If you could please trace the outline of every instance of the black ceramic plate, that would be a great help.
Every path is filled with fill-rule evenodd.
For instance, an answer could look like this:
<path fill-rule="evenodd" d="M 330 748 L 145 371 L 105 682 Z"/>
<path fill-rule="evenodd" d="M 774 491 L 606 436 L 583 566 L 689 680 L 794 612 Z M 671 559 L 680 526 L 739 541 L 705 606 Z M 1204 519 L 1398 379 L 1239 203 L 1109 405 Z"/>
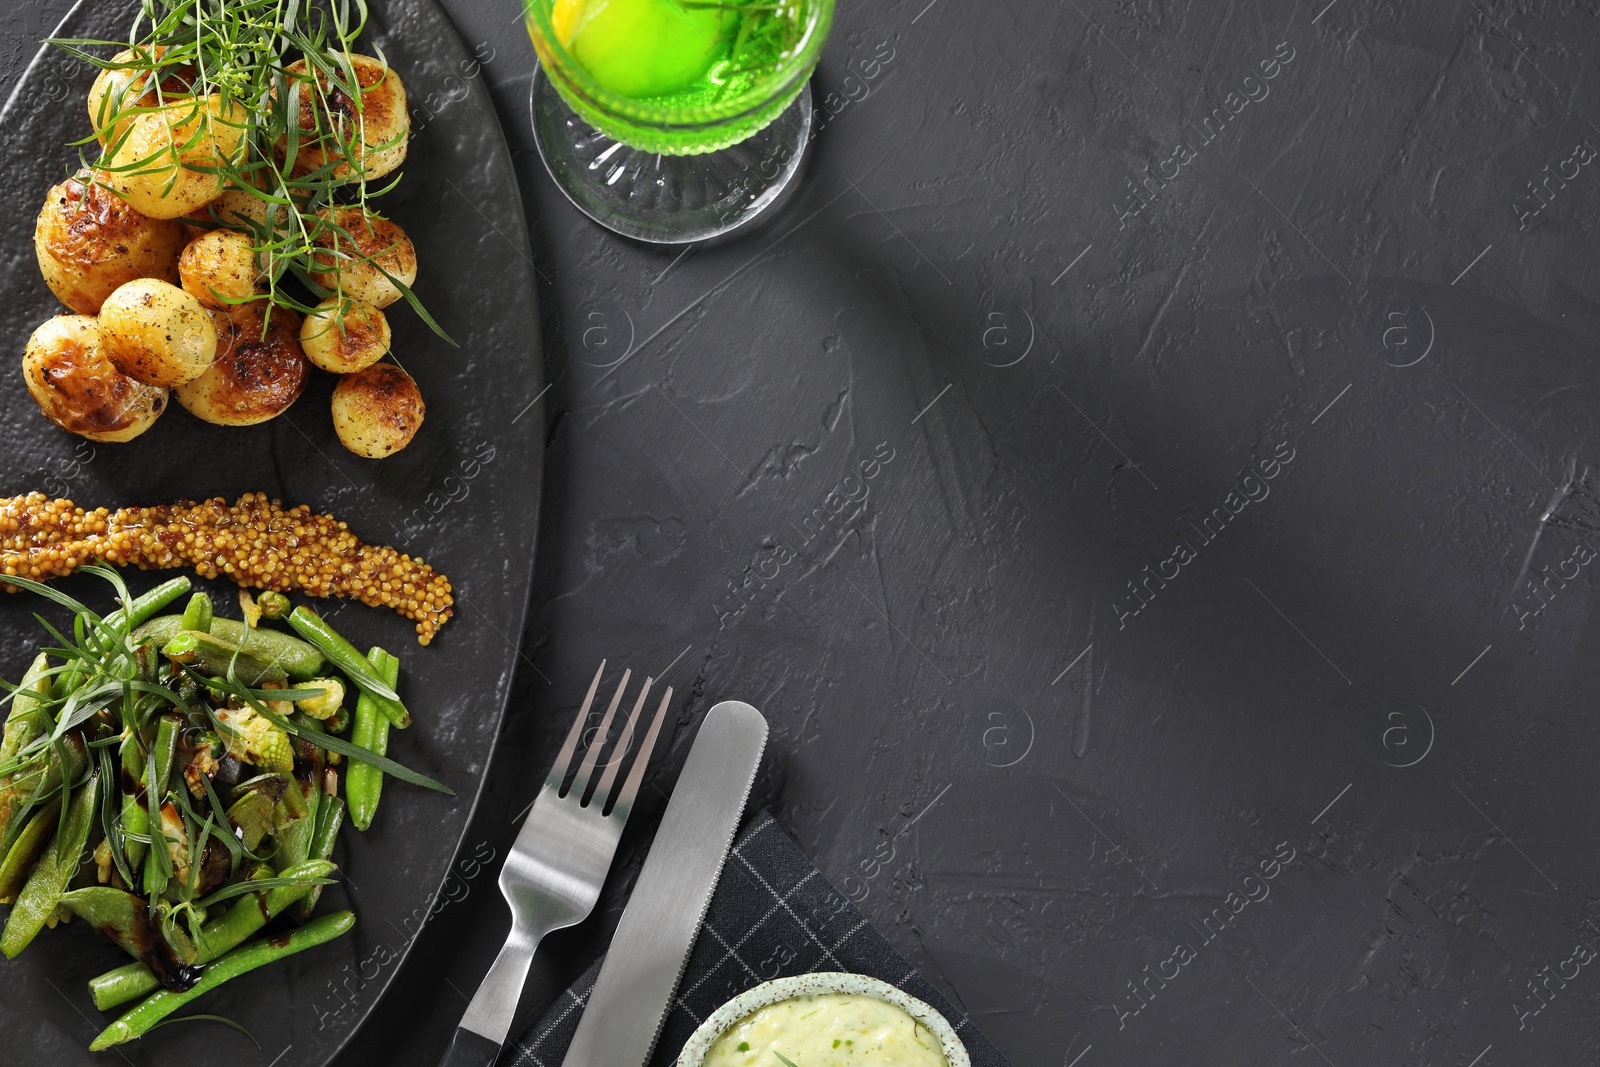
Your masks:
<path fill-rule="evenodd" d="M 480 789 L 506 702 L 530 581 L 541 466 L 541 372 L 531 256 L 509 155 L 473 58 L 432 0 L 373 0 L 367 51 L 379 46 L 407 87 L 415 128 L 403 180 L 383 206 L 413 237 L 421 264 L 415 291 L 460 347 L 439 341 L 403 304 L 390 309 L 396 356 L 419 381 L 427 403 L 427 420 L 410 449 L 382 461 L 364 461 L 341 449 L 327 407 L 334 378 L 320 373 L 286 416 L 254 428 L 230 429 L 205 425 L 174 405 L 144 437 L 125 445 L 93 445 L 56 429 L 42 418 L 20 381 L 19 358 L 31 330 L 61 309 L 39 277 L 31 242 L 34 215 L 48 188 L 71 168 L 88 122 L 84 96 L 94 73 L 47 49 L 37 58 L 0 118 L 5 135 L 0 185 L 10 200 L 0 217 L 0 331 L 11 357 L 0 374 L 0 496 L 41 490 L 91 507 L 263 492 L 337 515 L 361 537 L 419 554 L 452 578 L 458 613 L 428 648 L 418 647 L 410 621 L 358 603 L 319 603 L 360 648 L 377 642 L 403 656 L 403 690 L 417 722 L 392 736 L 390 755 L 453 786 L 453 798 L 389 782 L 374 829 L 361 836 L 348 829 L 336 855 L 349 879 L 322 907 L 353 906 L 359 925 L 343 939 L 230 983 L 187 1010 L 225 1015 L 249 1027 L 263 1048 L 213 1022 L 169 1026 L 123 1050 L 132 1064 L 308 1066 L 325 1063 L 350 1037 L 386 986 L 443 884 Z M 92 1008 L 85 981 L 122 960 L 110 944 L 77 923 L 44 932 L 18 960 L 0 964 L 0 1063 L 62 1066 L 123 1061 L 117 1052 L 89 1054 L 88 1041 L 110 1019 Z M 35 596 L 0 597 L 0 676 L 19 676 L 39 635 Z M 76 7 L 58 31 L 65 36 L 125 37 L 126 7 L 91 0 Z M 104 583 L 81 575 L 64 584 L 79 596 L 104 597 Z M 212 584 L 218 603 L 234 605 L 232 586 Z M 154 583 L 157 575 L 129 573 L 136 592 Z"/>

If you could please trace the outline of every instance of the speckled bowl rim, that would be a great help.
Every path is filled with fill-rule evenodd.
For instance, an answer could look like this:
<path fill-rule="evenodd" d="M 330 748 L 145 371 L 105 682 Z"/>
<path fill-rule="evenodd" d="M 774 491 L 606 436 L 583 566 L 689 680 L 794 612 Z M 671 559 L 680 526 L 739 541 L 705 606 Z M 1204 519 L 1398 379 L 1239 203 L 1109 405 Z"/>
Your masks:
<path fill-rule="evenodd" d="M 971 1067 L 968 1053 L 950 1023 L 939 1011 L 890 984 L 868 976 L 845 972 L 818 972 L 769 980 L 731 999 L 706 1018 L 686 1042 L 676 1067 L 700 1067 L 714 1042 L 740 1021 L 767 1006 L 800 996 L 823 993 L 839 993 L 871 997 L 898 1007 L 934 1034 L 941 1046 L 947 1067 Z"/>

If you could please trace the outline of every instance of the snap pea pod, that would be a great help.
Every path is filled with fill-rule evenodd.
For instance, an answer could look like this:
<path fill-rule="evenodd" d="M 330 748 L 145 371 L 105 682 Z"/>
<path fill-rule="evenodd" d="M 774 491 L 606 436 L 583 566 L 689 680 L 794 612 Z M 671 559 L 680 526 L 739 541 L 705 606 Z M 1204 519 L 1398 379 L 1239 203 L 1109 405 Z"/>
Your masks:
<path fill-rule="evenodd" d="M 205 592 L 197 592 L 192 596 L 181 617 L 182 630 L 209 633 L 214 616 L 213 606 L 210 597 Z"/>
<path fill-rule="evenodd" d="M 350 643 L 310 609 L 302 605 L 294 609 L 289 618 L 290 625 L 305 639 L 318 647 L 327 658 L 366 694 L 370 695 L 394 727 L 406 728 L 412 720 L 409 712 L 399 698 L 392 683 L 384 681 Z"/>
<path fill-rule="evenodd" d="M 51 727 L 50 714 L 45 705 L 52 692 L 48 658 L 45 653 L 40 653 L 23 677 L 20 689 L 39 696 L 20 693 L 13 697 L 11 710 L 0 736 L 0 763 L 10 761 Z M 11 824 L 34 794 L 39 780 L 29 778 L 33 771 L 0 777 L 0 843 L 15 835 Z"/>
<path fill-rule="evenodd" d="M 340 911 L 317 919 L 285 935 L 253 942 L 228 952 L 210 965 L 198 983 L 185 993 L 161 990 L 130 1010 L 104 1030 L 90 1045 L 91 1051 L 99 1051 L 139 1037 L 177 1009 L 234 977 L 337 938 L 354 927 L 355 918 L 350 911 Z"/>
<path fill-rule="evenodd" d="M 74 731 L 61 737 L 59 750 L 53 745 L 45 755 L 41 765 L 18 774 L 10 784 L 0 788 L 0 852 L 8 852 L 25 826 L 16 820 L 28 803 L 38 798 L 47 798 L 59 788 L 63 778 L 63 769 L 60 753 L 64 752 L 66 757 L 65 778 L 69 783 L 80 777 L 87 767 L 88 755 L 82 738 Z"/>
<path fill-rule="evenodd" d="M 352 759 L 347 773 L 345 790 L 352 824 L 364 832 L 372 823 L 382 792 L 383 772 L 375 766 Z M 362 691 L 357 703 L 351 737 L 352 742 L 380 755 L 386 755 L 390 723 L 369 694 Z M 398 659 L 375 645 L 369 652 L 368 658 L 373 669 L 386 683 L 393 685 L 398 675 Z"/>
<path fill-rule="evenodd" d="M 58 799 L 35 811 L 0 863 L 0 904 L 9 904 L 14 901 L 44 848 L 51 839 L 60 809 L 60 803 Z"/>
<path fill-rule="evenodd" d="M 144 900 L 126 891 L 109 886 L 92 886 L 70 891 L 61 896 L 59 903 L 107 937 L 130 954 L 137 958 L 142 950 L 141 937 L 149 922 L 147 905 Z"/>
<path fill-rule="evenodd" d="M 160 811 L 168 793 L 180 730 L 180 721 L 172 716 L 163 716 L 159 721 L 156 738 L 146 764 L 145 781 L 145 807 L 147 814 L 146 828 L 159 848 L 150 848 L 146 850 L 143 883 L 145 892 L 164 891 L 163 873 L 166 869 L 167 855 Z"/>
<path fill-rule="evenodd" d="M 336 796 L 330 796 L 323 799 L 317 822 L 317 827 L 311 843 L 311 859 L 307 862 L 329 861 L 346 813 L 346 801 Z M 323 886 L 311 886 L 309 891 L 300 901 L 297 913 L 302 922 L 309 919 L 319 900 Z"/>
<path fill-rule="evenodd" d="M 281 667 L 211 633 L 183 629 L 167 641 L 161 648 L 162 655 L 176 662 L 197 667 L 209 675 L 228 677 L 230 673 L 240 682 L 252 688 L 268 683 L 284 683 L 288 677 Z"/>
<path fill-rule="evenodd" d="M 294 636 L 277 630 L 253 629 L 236 620 L 213 616 L 208 632 L 213 636 L 242 649 L 259 659 L 281 668 L 291 680 L 302 681 L 313 679 L 323 670 L 324 655 L 313 645 Z M 133 643 L 154 643 L 159 647 L 185 629 L 182 615 L 165 615 L 150 619 L 133 633 Z"/>
<path fill-rule="evenodd" d="M 27 692 L 15 696 L 0 739 L 0 764 L 12 760 L 49 725 L 49 712 L 42 706 L 52 695 L 51 677 L 45 673 L 49 668 L 48 655 L 40 652 L 24 675 L 19 689 Z"/>
<path fill-rule="evenodd" d="M 244 897 L 224 914 L 203 923 L 197 943 L 200 952 L 196 964 L 207 964 L 246 941 L 269 921 L 318 886 L 296 885 L 276 888 Z M 97 1009 L 105 1011 L 160 989 L 159 979 L 141 962 L 134 962 L 108 971 L 90 980 L 89 989 Z M 284 870 L 275 877 L 312 879 L 330 877 L 337 868 L 330 861 L 313 860 Z M 270 869 L 266 869 L 263 877 L 273 877 Z"/>
<path fill-rule="evenodd" d="M 98 801 L 99 774 L 95 774 L 73 795 L 67 810 L 65 834 L 61 849 L 47 848 L 37 862 L 18 896 L 0 936 L 0 950 L 8 958 L 15 958 L 33 939 L 55 913 L 63 893 L 77 869 L 93 823 Z"/>

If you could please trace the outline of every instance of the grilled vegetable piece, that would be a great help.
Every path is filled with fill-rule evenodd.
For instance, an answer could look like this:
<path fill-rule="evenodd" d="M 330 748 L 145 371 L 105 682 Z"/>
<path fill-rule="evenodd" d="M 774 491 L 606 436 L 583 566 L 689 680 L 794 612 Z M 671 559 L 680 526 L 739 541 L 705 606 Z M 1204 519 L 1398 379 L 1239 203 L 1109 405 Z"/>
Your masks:
<path fill-rule="evenodd" d="M 345 697 L 345 688 L 343 682 L 336 678 L 320 678 L 296 685 L 302 689 L 321 689 L 323 694 L 317 697 L 302 699 L 295 702 L 297 709 L 316 720 L 327 720 L 333 717 L 342 705 Z"/>
<path fill-rule="evenodd" d="M 293 771 L 293 752 L 288 734 L 261 716 L 252 708 L 225 709 L 217 710 L 216 716 L 233 734 L 224 738 L 225 747 L 236 757 L 264 771 L 287 773 Z"/>

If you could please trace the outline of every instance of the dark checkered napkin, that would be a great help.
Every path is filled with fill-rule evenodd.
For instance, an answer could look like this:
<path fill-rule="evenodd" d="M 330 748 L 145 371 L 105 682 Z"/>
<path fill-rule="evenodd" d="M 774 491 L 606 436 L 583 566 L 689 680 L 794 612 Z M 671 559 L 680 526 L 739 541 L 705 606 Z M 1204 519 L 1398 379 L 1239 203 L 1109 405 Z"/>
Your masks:
<path fill-rule="evenodd" d="M 699 1023 L 732 996 L 772 978 L 821 971 L 849 971 L 879 978 L 930 1004 L 948 1019 L 966 1046 L 974 1067 L 1008 1067 L 1006 1060 L 988 1040 L 902 957 L 819 872 L 767 812 L 753 818 L 732 849 L 650 1066 L 670 1067 Z M 597 962 L 515 1043 L 514 1067 L 560 1067 L 600 968 Z"/>

